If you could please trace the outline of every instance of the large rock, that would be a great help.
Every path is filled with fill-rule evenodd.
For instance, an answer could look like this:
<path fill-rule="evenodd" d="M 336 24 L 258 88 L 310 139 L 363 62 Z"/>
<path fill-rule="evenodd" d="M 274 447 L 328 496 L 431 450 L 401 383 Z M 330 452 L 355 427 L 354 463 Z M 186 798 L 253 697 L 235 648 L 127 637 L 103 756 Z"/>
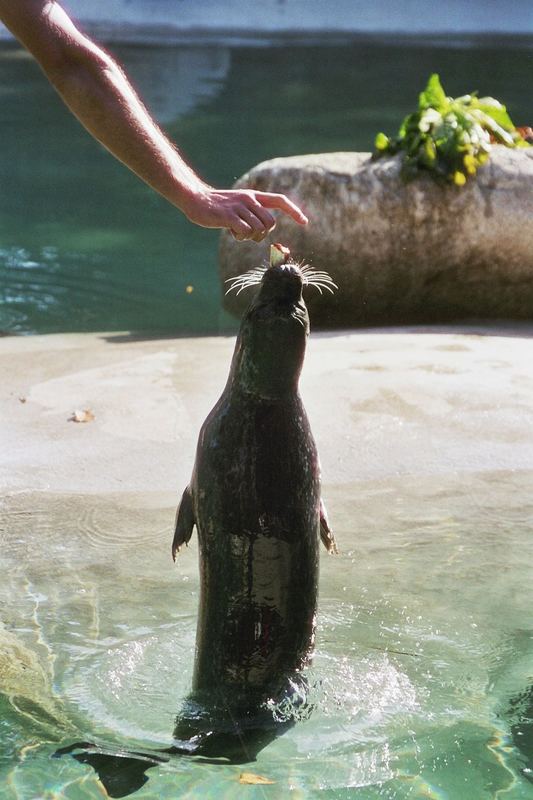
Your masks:
<path fill-rule="evenodd" d="M 220 267 L 223 281 L 266 261 L 270 241 L 279 241 L 289 246 L 295 257 L 329 272 L 340 288 L 336 295 L 320 297 L 315 289 L 308 288 L 306 295 L 314 326 L 329 327 L 389 323 L 435 322 L 465 318 L 504 318 L 527 319 L 533 317 L 533 150 L 513 150 L 494 146 L 490 160 L 465 187 L 439 186 L 427 177 L 404 184 L 399 175 L 400 157 L 372 161 L 366 153 L 333 153 L 274 159 L 257 165 L 237 182 L 236 186 L 285 193 L 304 208 L 311 222 L 304 229 L 282 215 L 271 238 L 261 244 L 236 242 L 228 233 L 221 236 Z M 237 297 L 233 292 L 225 297 L 226 308 L 237 315 L 248 305 L 253 290 L 245 290 Z"/>

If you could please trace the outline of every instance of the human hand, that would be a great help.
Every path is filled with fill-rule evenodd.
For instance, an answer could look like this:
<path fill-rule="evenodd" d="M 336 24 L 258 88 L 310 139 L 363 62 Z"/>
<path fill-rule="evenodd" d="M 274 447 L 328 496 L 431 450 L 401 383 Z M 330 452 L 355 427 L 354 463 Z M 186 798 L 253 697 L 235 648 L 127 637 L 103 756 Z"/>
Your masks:
<path fill-rule="evenodd" d="M 228 229 L 237 241 L 250 240 L 260 242 L 275 228 L 276 220 L 268 209 L 279 210 L 288 215 L 298 223 L 304 225 L 309 221 L 304 213 L 290 200 L 285 195 L 244 189 L 230 190 L 218 190 L 207 187 L 193 197 L 189 208 L 185 212 L 191 221 L 204 227 Z"/>

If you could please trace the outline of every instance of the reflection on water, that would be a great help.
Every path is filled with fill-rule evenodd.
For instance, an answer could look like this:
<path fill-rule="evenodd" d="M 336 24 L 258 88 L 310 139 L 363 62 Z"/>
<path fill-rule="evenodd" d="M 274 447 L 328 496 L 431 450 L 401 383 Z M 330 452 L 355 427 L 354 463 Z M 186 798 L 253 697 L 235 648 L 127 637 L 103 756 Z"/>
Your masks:
<path fill-rule="evenodd" d="M 172 123 L 184 115 L 193 111 L 217 96 L 222 90 L 231 65 L 231 50 L 227 47 L 219 46 L 169 47 L 152 48 L 148 59 L 143 48 L 130 47 L 116 48 L 124 69 L 153 115 L 162 124 Z"/>
<path fill-rule="evenodd" d="M 0 215 L 0 331 L 41 332 L 76 330 L 229 331 L 236 323 L 221 311 L 217 264 L 218 233 L 197 228 L 142 184 L 93 141 L 66 110 L 33 61 L 13 44 L 0 44 L 1 84 Z M 438 71 L 451 94 L 457 95 L 474 88 L 505 100 L 516 123 L 531 123 L 529 91 L 533 52 L 530 38 L 509 40 L 506 47 L 486 44 L 482 48 L 455 42 L 434 47 L 424 40 L 403 43 L 363 40 L 339 46 L 221 47 L 155 47 L 125 46 L 113 48 L 150 107 L 199 173 L 212 185 L 229 186 L 254 164 L 271 157 L 325 151 L 370 149 L 377 130 L 393 132 L 414 103 L 430 72 Z"/>
<path fill-rule="evenodd" d="M 276 799 L 288 796 L 342 798 L 532 798 L 533 790 L 527 771 L 533 768 L 532 722 L 533 650 L 530 592 L 533 575 L 531 473 L 519 472 L 402 479 L 325 487 L 341 550 L 339 557 L 323 557 L 316 658 L 308 674 L 314 711 L 261 752 L 251 770 L 276 782 L 268 790 Z M 190 690 L 198 596 L 196 543 L 173 566 L 169 554 L 174 498 L 162 496 L 62 496 L 18 494 L 5 500 L 0 521 L 0 613 L 0 793 L 9 800 L 40 796 L 45 786 L 51 797 L 102 797 L 94 771 L 71 758 L 50 759 L 52 753 L 77 741 L 94 741 L 114 751 L 162 749 L 171 745 L 175 715 Z M 139 798 L 189 796 L 244 797 L 251 789 L 238 783 L 242 766 L 204 764 L 174 756 L 167 763 L 151 767 Z"/>

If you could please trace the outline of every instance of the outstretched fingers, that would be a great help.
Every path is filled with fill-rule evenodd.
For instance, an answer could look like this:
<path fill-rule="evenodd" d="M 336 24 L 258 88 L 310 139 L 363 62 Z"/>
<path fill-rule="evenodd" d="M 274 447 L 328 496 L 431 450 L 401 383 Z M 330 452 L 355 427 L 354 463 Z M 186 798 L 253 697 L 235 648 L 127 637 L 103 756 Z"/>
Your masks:
<path fill-rule="evenodd" d="M 286 214 L 299 224 L 307 224 L 307 217 L 297 205 L 282 194 L 263 192 L 247 189 L 220 190 L 209 188 L 193 197 L 186 213 L 191 221 L 204 227 L 228 229 L 238 241 L 250 239 L 260 243 L 276 226 L 276 217 L 270 211 L 279 211 Z"/>
<path fill-rule="evenodd" d="M 265 208 L 278 209 L 292 217 L 298 223 L 304 225 L 308 223 L 308 218 L 299 207 L 283 194 L 259 192 L 255 192 L 255 199 Z"/>

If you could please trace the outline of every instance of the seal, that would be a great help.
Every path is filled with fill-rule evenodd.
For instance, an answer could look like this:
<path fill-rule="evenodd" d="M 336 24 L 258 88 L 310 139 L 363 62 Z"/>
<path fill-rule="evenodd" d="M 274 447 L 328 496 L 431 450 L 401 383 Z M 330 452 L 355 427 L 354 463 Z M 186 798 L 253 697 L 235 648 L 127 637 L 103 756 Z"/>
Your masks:
<path fill-rule="evenodd" d="M 301 674 L 313 651 L 317 602 L 319 538 L 331 553 L 337 550 L 320 494 L 320 469 L 317 449 L 298 388 L 309 331 L 309 319 L 302 292 L 305 283 L 325 288 L 333 284 L 327 276 L 291 262 L 287 249 L 277 245 L 267 269 L 259 269 L 233 280 L 233 289 L 261 281 L 259 290 L 242 320 L 225 389 L 200 430 L 193 474 L 178 507 L 172 550 L 174 560 L 181 547 L 189 541 L 196 525 L 199 540 L 200 590 L 195 661 L 191 702 L 197 706 L 192 727 L 187 724 L 187 713 L 178 720 L 174 738 L 190 738 L 199 716 L 198 708 L 216 708 L 221 736 L 216 738 L 228 745 L 232 724 L 242 741 L 243 725 L 234 721 L 246 719 L 246 730 L 266 729 L 265 705 L 302 691 Z M 214 740 L 210 740 L 209 755 L 215 755 Z M 209 725 L 213 734 L 213 713 L 209 713 Z"/>
<path fill-rule="evenodd" d="M 232 280 L 230 290 L 260 284 L 259 290 L 242 320 L 226 385 L 221 396 L 201 427 L 191 481 L 184 491 L 177 511 L 172 553 L 174 561 L 181 547 L 189 542 L 196 526 L 199 541 L 200 594 L 192 691 L 177 716 L 172 746 L 157 753 L 122 751 L 89 742 L 79 742 L 57 750 L 56 756 L 69 754 L 82 763 L 92 765 L 111 797 L 123 797 L 139 789 L 148 779 L 145 771 L 168 760 L 170 753 L 238 763 L 253 761 L 260 750 L 309 711 L 304 670 L 312 655 L 315 633 L 320 538 L 330 553 L 338 551 L 320 493 L 320 468 L 317 450 L 298 387 L 309 331 L 309 319 L 302 293 L 304 284 L 331 291 L 335 286 L 327 274 L 292 262 L 288 249 L 276 244 L 272 247 L 270 267 L 259 267 Z"/>

